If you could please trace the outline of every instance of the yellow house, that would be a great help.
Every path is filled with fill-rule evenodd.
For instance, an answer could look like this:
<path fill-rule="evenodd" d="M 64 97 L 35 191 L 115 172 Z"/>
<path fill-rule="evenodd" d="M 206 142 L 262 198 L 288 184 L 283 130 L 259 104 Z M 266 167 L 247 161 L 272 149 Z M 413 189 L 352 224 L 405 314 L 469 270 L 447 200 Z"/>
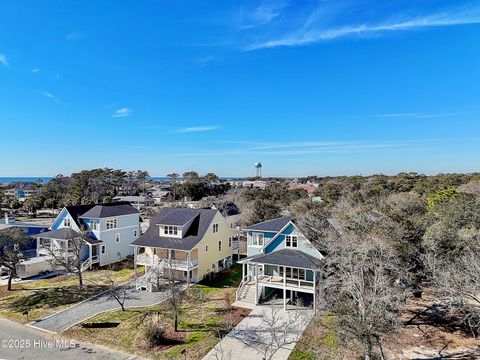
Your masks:
<path fill-rule="evenodd" d="M 239 247 L 237 231 L 229 227 L 224 218 L 219 211 L 210 209 L 165 208 L 152 221 L 147 231 L 131 244 L 134 248 L 134 265 L 144 265 L 146 270 L 143 278 L 137 280 L 137 288 L 142 289 L 153 290 L 155 286 L 151 279 L 154 274 L 158 279 L 158 274 L 162 275 L 173 272 L 176 279 L 191 282 L 196 282 L 231 265 L 233 260 L 233 254 L 238 254 Z"/>

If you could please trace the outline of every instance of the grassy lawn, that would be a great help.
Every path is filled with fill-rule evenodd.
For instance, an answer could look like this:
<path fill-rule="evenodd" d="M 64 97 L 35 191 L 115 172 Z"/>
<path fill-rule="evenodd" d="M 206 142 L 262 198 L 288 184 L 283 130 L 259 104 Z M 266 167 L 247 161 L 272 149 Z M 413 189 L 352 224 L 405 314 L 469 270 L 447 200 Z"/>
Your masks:
<path fill-rule="evenodd" d="M 319 316 L 314 317 L 306 329 L 299 341 L 290 355 L 289 360 L 305 360 L 328 359 L 344 359 L 357 358 L 347 351 L 335 336 L 335 317 L 327 314 L 322 314 Z"/>
<path fill-rule="evenodd" d="M 134 274 L 132 269 L 124 268 L 110 270 L 101 270 L 89 271 L 84 273 L 84 289 L 81 293 L 78 288 L 78 280 L 75 275 L 65 276 L 60 276 L 49 279 L 36 280 L 31 282 L 19 283 L 13 283 L 13 291 L 7 291 L 5 286 L 0 286 L 0 317 L 23 323 L 44 317 L 61 310 L 98 293 L 105 290 L 105 273 L 108 272 L 119 282 L 125 282 L 131 278 Z M 26 309 L 29 313 L 28 318 L 22 314 Z"/>
<path fill-rule="evenodd" d="M 246 309 L 232 308 L 231 304 L 235 296 L 236 287 L 228 286 L 228 284 L 234 284 L 236 280 L 232 281 L 226 279 L 230 274 L 234 280 L 238 275 L 238 269 L 235 267 L 218 277 L 218 282 L 210 282 L 206 284 L 198 284 L 187 290 L 187 299 L 182 307 L 179 319 L 179 330 L 176 334 L 173 330 L 173 314 L 167 303 L 151 307 L 139 309 L 130 309 L 124 312 L 120 311 L 113 311 L 99 315 L 66 331 L 63 335 L 82 341 L 92 342 L 116 349 L 153 359 L 202 359 L 218 342 L 220 333 L 224 332 L 226 323 L 233 325 L 240 321 L 251 311 Z M 154 348 L 149 348 L 145 340 L 146 323 L 153 317 L 157 317 L 166 330 L 166 344 Z"/>

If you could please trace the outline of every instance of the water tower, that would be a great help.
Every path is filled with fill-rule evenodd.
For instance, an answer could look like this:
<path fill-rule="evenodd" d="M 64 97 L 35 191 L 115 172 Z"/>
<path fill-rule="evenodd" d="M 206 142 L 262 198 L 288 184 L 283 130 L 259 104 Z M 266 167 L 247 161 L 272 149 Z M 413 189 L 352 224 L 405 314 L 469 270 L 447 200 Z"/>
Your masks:
<path fill-rule="evenodd" d="M 256 170 L 256 177 L 261 178 L 262 175 L 261 174 L 262 164 L 260 162 L 256 162 L 254 165 Z"/>

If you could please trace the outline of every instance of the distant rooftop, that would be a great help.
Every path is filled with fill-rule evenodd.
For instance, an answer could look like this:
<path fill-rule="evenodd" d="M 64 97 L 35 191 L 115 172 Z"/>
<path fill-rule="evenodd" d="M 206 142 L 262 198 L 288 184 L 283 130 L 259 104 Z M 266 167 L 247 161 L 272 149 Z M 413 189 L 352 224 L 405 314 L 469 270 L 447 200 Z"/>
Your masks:
<path fill-rule="evenodd" d="M 286 216 L 269 220 L 268 220 L 255 224 L 247 226 L 247 230 L 253 230 L 264 231 L 277 232 L 279 231 L 287 225 L 290 221 L 294 221 L 296 219 L 293 217 L 289 216 Z"/>
<path fill-rule="evenodd" d="M 104 218 L 123 215 L 138 214 L 138 210 L 137 210 L 127 202 L 114 202 L 112 203 L 100 204 L 92 206 L 91 208 L 80 216 L 80 218 L 93 218 L 95 219 L 100 218 Z"/>

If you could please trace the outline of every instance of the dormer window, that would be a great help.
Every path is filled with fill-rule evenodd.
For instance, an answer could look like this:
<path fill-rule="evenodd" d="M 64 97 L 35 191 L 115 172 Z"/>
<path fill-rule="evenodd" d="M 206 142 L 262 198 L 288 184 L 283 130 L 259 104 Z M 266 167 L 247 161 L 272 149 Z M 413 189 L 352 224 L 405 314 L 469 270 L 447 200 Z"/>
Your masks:
<path fill-rule="evenodd" d="M 164 234 L 167 235 L 178 235 L 178 227 L 176 226 L 164 226 Z"/>
<path fill-rule="evenodd" d="M 287 235 L 286 238 L 286 247 L 298 248 L 298 240 L 297 236 L 293 235 Z"/>
<path fill-rule="evenodd" d="M 67 227 L 71 227 L 71 222 L 70 218 L 65 218 L 64 221 L 64 226 Z"/>
<path fill-rule="evenodd" d="M 106 222 L 106 228 L 107 230 L 117 228 L 118 226 L 117 219 L 107 219 Z"/>
<path fill-rule="evenodd" d="M 252 245 L 255 246 L 263 246 L 264 244 L 264 234 L 260 233 L 254 233 L 252 236 Z"/>

